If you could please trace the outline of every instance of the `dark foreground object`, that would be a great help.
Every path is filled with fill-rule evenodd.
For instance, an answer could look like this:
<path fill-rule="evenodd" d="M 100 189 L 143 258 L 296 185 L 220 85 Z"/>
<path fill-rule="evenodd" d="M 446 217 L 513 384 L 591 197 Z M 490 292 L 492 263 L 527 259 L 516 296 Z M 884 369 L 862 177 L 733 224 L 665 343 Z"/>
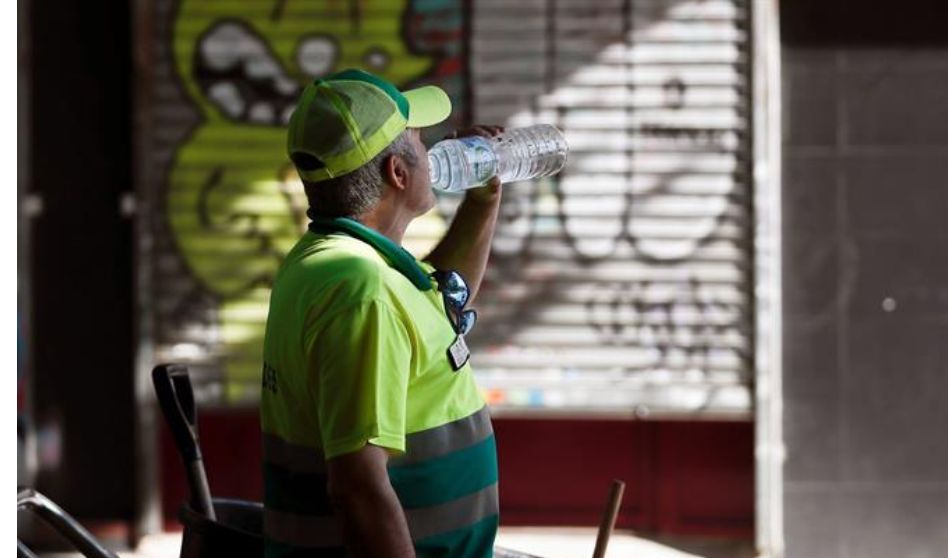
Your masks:
<path fill-rule="evenodd" d="M 17 511 L 29 511 L 34 513 L 64 537 L 83 555 L 88 558 L 119 558 L 116 554 L 105 548 L 80 524 L 71 516 L 56 504 L 32 488 L 18 487 Z M 36 558 L 36 555 L 17 538 L 17 557 L 22 558 Z"/>
<path fill-rule="evenodd" d="M 198 433 L 197 409 L 187 367 L 173 364 L 163 364 L 155 367 L 152 374 L 153 383 L 161 410 L 172 433 L 186 472 L 190 494 L 189 503 L 181 508 L 179 516 L 183 526 L 183 535 L 181 553 L 181 558 L 204 558 L 221 556 L 258 558 L 263 555 L 263 508 L 261 503 L 229 499 L 212 499 L 201 454 Z"/>

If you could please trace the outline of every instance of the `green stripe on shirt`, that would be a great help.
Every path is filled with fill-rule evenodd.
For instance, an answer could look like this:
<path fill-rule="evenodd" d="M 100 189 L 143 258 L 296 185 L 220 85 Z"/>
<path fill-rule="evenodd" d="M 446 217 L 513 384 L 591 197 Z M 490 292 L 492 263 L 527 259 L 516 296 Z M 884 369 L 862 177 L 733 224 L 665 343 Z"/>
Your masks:
<path fill-rule="evenodd" d="M 411 465 L 390 467 L 388 471 L 393 486 L 404 508 L 419 508 L 442 504 L 482 489 L 496 482 L 498 478 L 496 456 L 496 445 L 494 435 L 477 444 L 434 459 Z"/>

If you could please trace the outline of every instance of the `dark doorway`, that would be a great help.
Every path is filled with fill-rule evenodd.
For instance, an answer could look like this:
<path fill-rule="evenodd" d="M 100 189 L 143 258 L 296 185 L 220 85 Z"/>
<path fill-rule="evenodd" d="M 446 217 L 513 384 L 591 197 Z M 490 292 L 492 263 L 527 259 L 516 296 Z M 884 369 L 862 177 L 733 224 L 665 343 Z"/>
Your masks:
<path fill-rule="evenodd" d="M 30 334 L 32 409 L 39 442 L 38 488 L 78 518 L 132 520 L 134 507 L 133 274 L 133 219 L 120 213 L 122 196 L 132 191 L 131 104 L 132 97 L 130 4 L 121 2 L 98 3 L 63 0 L 54 4 L 30 4 L 30 159 L 31 191 L 43 205 L 30 224 Z"/>

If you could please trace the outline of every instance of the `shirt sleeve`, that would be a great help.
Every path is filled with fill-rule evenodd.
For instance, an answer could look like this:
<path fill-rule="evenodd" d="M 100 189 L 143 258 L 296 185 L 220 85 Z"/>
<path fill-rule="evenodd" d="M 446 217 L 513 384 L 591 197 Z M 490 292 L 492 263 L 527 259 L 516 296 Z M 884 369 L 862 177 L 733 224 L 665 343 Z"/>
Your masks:
<path fill-rule="evenodd" d="M 356 451 L 369 444 L 403 452 L 405 448 L 407 391 L 412 357 L 412 349 L 407 328 L 394 310 L 381 301 L 367 301 L 361 305 L 340 313 L 328 322 L 314 338 L 310 350 L 312 388 L 315 392 L 322 447 L 327 459 Z"/>

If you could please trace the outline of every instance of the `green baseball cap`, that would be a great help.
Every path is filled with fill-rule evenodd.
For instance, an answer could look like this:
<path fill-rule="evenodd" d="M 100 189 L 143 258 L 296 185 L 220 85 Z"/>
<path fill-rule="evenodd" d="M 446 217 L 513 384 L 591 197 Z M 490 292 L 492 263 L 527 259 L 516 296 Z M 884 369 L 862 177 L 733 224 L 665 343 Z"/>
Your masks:
<path fill-rule="evenodd" d="M 290 119 L 287 140 L 287 151 L 301 178 L 310 182 L 317 182 L 344 175 L 364 165 L 389 145 L 408 127 L 418 128 L 430 126 L 442 122 L 451 114 L 451 102 L 446 93 L 437 86 L 426 86 L 402 92 L 382 78 L 360 70 L 349 69 L 322 79 L 316 80 L 306 86 Z"/>

